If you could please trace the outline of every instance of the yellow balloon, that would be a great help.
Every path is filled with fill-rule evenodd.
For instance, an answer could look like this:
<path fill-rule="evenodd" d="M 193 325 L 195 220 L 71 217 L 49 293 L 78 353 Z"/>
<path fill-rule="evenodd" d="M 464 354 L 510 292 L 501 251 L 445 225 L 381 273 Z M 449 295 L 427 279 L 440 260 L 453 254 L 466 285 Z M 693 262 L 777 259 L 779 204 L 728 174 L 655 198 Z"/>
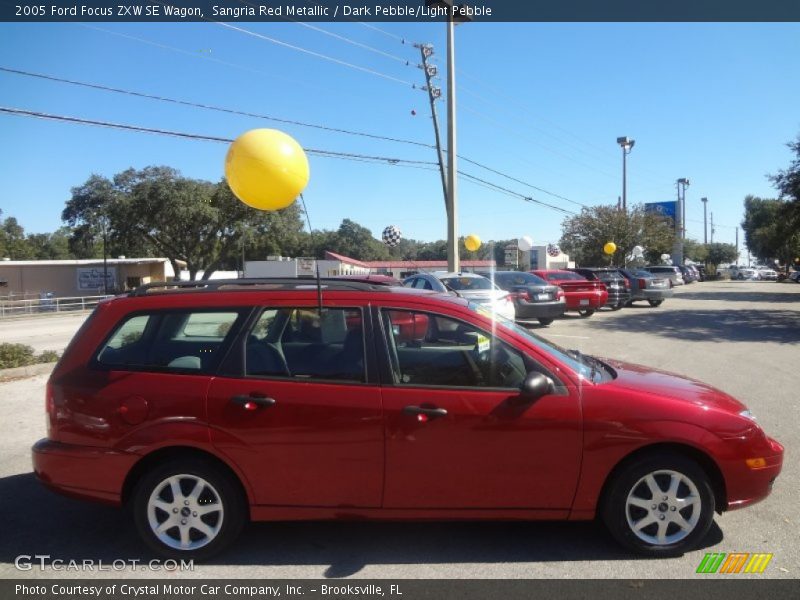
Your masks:
<path fill-rule="evenodd" d="M 617 248 L 615 243 L 613 242 L 607 242 L 604 246 L 604 252 L 609 255 L 614 254 Z"/>
<path fill-rule="evenodd" d="M 301 146 L 290 136 L 280 131 L 272 129 L 253 129 L 239 136 L 231 145 L 225 158 L 225 175 L 231 190 L 243 203 L 260 210 L 278 210 L 291 205 L 307 185 L 309 178 L 309 166 L 307 158 Z"/>
<path fill-rule="evenodd" d="M 464 243 L 467 250 L 473 252 L 478 250 L 481 245 L 481 241 L 479 237 L 475 234 L 471 234 L 466 237 Z"/>

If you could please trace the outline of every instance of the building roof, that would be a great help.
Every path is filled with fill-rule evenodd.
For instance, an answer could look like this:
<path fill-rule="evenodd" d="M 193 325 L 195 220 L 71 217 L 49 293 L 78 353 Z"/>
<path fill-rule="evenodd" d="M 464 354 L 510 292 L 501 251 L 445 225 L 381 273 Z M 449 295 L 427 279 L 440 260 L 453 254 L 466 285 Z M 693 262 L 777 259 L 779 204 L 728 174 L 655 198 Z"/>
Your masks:
<path fill-rule="evenodd" d="M 102 265 L 104 261 L 101 257 L 100 259 L 80 259 L 58 260 L 0 260 L 0 266 L 77 266 Z M 156 264 L 170 261 L 166 258 L 108 258 L 106 262 L 110 265 L 137 264 Z M 177 264 L 186 264 L 179 260 Z"/>
<path fill-rule="evenodd" d="M 369 268 L 369 264 L 341 255 L 326 250 L 325 255 L 325 260 L 333 260 L 338 261 L 360 267 L 365 268 Z"/>
<path fill-rule="evenodd" d="M 368 261 L 364 264 L 371 268 L 435 268 L 439 267 L 447 269 L 447 260 L 419 260 L 421 261 L 408 260 L 404 261 Z M 460 260 L 461 267 L 492 267 L 496 266 L 496 260 Z"/>

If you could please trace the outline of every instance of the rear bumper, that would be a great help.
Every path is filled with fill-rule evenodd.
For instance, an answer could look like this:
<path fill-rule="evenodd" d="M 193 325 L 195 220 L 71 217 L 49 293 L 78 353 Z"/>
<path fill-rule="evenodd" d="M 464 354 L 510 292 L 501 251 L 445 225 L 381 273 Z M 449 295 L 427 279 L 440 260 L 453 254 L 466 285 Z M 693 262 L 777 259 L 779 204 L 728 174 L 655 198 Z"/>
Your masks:
<path fill-rule="evenodd" d="M 651 289 L 637 290 L 631 300 L 663 300 L 671 297 L 674 295 L 674 291 L 669 288 L 659 288 L 655 289 Z"/>
<path fill-rule="evenodd" d="M 516 320 L 534 320 L 540 318 L 554 318 L 562 316 L 567 307 L 565 302 L 560 301 L 544 302 L 536 302 L 532 303 L 520 301 L 515 304 L 516 310 Z"/>
<path fill-rule="evenodd" d="M 608 295 L 606 291 L 578 292 L 574 292 L 570 293 L 565 291 L 565 298 L 567 310 L 597 309 L 605 305 Z"/>
<path fill-rule="evenodd" d="M 138 455 L 118 452 L 103 448 L 71 445 L 53 441 L 48 439 L 41 439 L 32 447 L 32 459 L 34 471 L 39 481 L 52 490 L 70 496 L 117 505 L 121 504 L 121 494 L 125 478 L 139 458 Z"/>
<path fill-rule="evenodd" d="M 764 467 L 754 468 L 748 467 L 744 460 L 729 461 L 725 467 L 725 475 L 727 487 L 727 510 L 734 510 L 746 507 L 761 501 L 771 493 L 774 483 L 782 468 L 784 449 L 780 443 L 771 438 L 767 438 L 768 446 L 767 452 L 762 451 L 757 454 L 763 455 L 755 458 L 763 458 L 765 462 Z"/>

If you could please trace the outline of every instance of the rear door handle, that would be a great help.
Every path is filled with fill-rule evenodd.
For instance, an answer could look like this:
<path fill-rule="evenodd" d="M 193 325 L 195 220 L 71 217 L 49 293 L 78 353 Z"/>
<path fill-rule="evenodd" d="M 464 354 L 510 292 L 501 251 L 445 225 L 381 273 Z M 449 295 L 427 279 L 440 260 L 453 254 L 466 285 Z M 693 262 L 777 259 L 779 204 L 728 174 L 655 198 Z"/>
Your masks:
<path fill-rule="evenodd" d="M 442 417 L 448 414 L 447 410 L 443 408 L 427 408 L 411 405 L 410 406 L 406 406 L 402 409 L 403 413 L 411 415 L 425 415 L 429 417 Z"/>
<path fill-rule="evenodd" d="M 238 395 L 231 397 L 231 402 L 247 410 L 255 410 L 259 408 L 264 408 L 272 406 L 276 404 L 276 400 L 272 398 L 259 394 L 254 393 L 249 395 Z"/>

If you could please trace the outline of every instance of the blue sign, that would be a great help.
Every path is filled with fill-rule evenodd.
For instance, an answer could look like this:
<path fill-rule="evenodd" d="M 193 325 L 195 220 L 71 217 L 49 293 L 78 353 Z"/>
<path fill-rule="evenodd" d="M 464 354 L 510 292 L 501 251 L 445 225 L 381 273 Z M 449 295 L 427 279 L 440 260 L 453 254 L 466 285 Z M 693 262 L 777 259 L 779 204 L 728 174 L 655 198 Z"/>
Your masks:
<path fill-rule="evenodd" d="M 675 224 L 676 220 L 678 201 L 669 201 L 667 202 L 645 203 L 645 211 L 648 213 L 654 213 L 658 215 L 672 219 Z"/>

